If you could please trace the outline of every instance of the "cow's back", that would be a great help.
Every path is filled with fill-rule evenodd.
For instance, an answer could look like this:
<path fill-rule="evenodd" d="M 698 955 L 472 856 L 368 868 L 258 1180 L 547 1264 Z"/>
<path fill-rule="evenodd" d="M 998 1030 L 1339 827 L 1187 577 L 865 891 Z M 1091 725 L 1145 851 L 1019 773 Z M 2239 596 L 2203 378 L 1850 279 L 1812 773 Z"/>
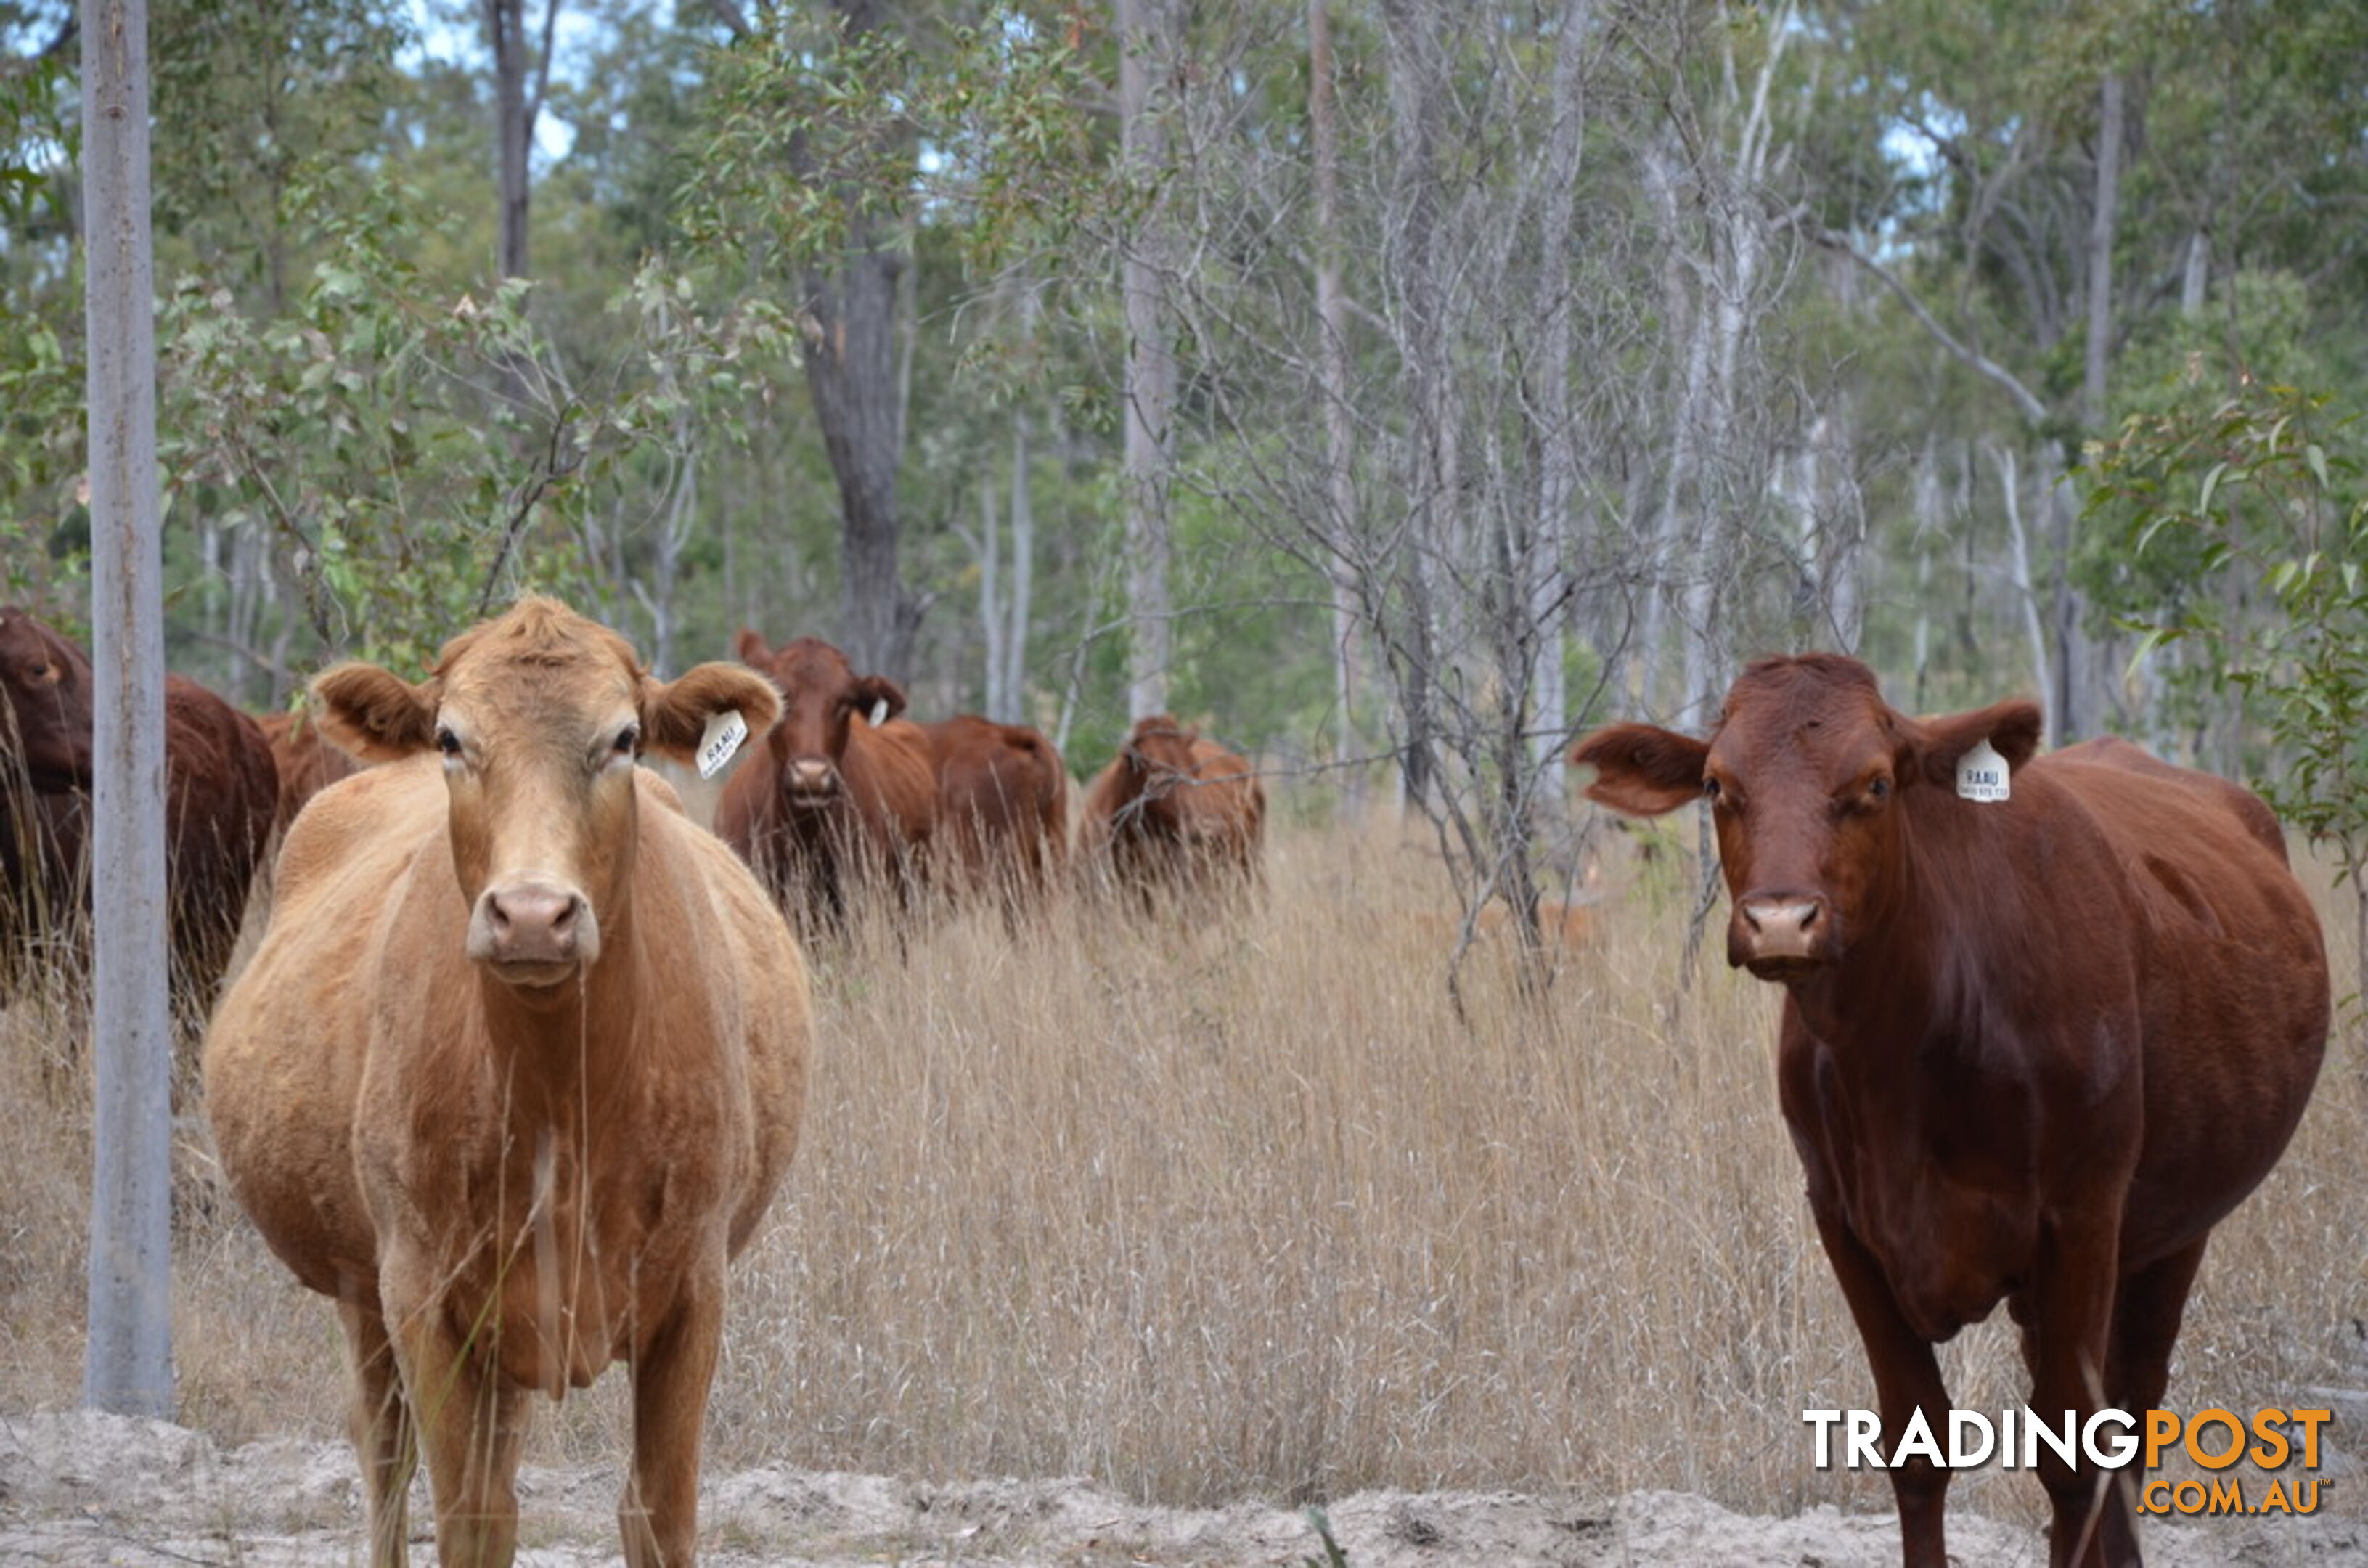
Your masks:
<path fill-rule="evenodd" d="M 948 858 L 973 878 L 994 875 L 1000 858 L 1004 874 L 1034 883 L 1056 871 L 1067 855 L 1065 773 L 1051 743 L 1031 727 L 1002 724 L 973 714 L 923 725 L 935 758 L 939 815 L 936 833 Z"/>
<path fill-rule="evenodd" d="M 914 722 L 897 717 L 875 728 L 860 718 L 850 727 L 847 756 L 843 760 L 849 796 L 876 851 L 892 855 L 909 853 L 926 845 L 936 826 L 938 790 L 934 760 L 927 733 Z"/>

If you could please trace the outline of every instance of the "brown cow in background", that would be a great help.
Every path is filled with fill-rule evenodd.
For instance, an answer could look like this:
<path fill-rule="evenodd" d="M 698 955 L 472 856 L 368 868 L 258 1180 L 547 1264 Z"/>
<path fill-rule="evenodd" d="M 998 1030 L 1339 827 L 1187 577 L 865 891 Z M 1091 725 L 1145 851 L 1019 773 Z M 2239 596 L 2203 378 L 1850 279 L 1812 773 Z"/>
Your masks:
<path fill-rule="evenodd" d="M 967 715 L 919 725 L 932 748 L 939 794 L 935 865 L 944 886 L 956 891 L 994 890 L 1010 911 L 1042 903 L 1065 869 L 1067 855 L 1067 776 L 1056 748 L 1037 730 Z"/>
<path fill-rule="evenodd" d="M 763 752 L 742 762 L 717 804 L 714 830 L 748 862 L 805 930 L 841 926 L 850 906 L 871 893 L 906 898 L 938 821 L 938 787 L 928 740 L 916 724 L 896 718 L 906 703 L 903 688 L 883 676 L 857 676 L 840 651 L 817 638 L 803 637 L 772 651 L 757 631 L 743 631 L 735 647 L 741 661 L 770 676 L 782 697 L 782 719 L 765 739 Z M 871 714 L 882 707 L 885 721 L 875 726 Z"/>
<path fill-rule="evenodd" d="M 327 741 L 306 710 L 281 710 L 257 716 L 256 722 L 270 744 L 279 778 L 276 826 L 283 834 L 305 803 L 324 788 L 360 770 L 363 765 Z"/>
<path fill-rule="evenodd" d="M 20 608 L 0 608 L 0 941 L 11 955 L 81 924 L 88 905 L 87 843 L 94 746 L 93 667 L 85 651 Z M 166 877 L 174 992 L 179 1006 L 201 1014 L 210 1007 L 229 962 L 255 875 L 272 830 L 279 785 L 270 746 L 254 722 L 209 690 L 179 676 L 168 676 L 165 687 Z"/>
<path fill-rule="evenodd" d="M 370 665 L 339 665 L 313 683 L 324 731 L 379 765 L 321 793 L 292 825 L 280 858 L 275 916 L 252 962 L 224 999 L 205 1041 L 206 1105 L 231 1187 L 274 1252 L 305 1287 L 336 1299 L 347 1341 L 352 1434 L 361 1463 L 372 1564 L 405 1560 L 407 1486 L 417 1457 L 426 1458 L 443 1564 L 510 1563 L 518 1542 L 516 1473 L 532 1394 L 561 1396 L 624 1360 L 632 1377 L 632 1455 L 619 1514 L 630 1563 L 692 1561 L 703 1415 L 723 1329 L 727 1260 L 751 1238 L 791 1160 L 804 1090 L 812 1012 L 798 946 L 767 894 L 723 845 L 685 819 L 665 782 L 633 762 L 644 749 L 689 759 L 710 716 L 734 709 L 761 734 L 777 711 L 770 685 L 738 665 L 703 664 L 669 685 L 644 674 L 625 641 L 550 600 L 530 599 L 448 644 L 431 676 L 416 685 Z"/>
<path fill-rule="evenodd" d="M 1093 882 L 1132 891 L 1151 906 L 1165 893 L 1246 890 L 1258 873 L 1265 810 L 1264 791 L 1247 760 L 1161 714 L 1137 721 L 1118 756 L 1095 777 L 1086 790 L 1078 849 L 1079 863 Z"/>
<path fill-rule="evenodd" d="M 1945 1435 L 1951 1404 L 1931 1347 L 2006 1301 L 2021 1332 L 2034 1412 L 2059 1430 L 2065 1414 L 2160 1407 L 2176 1334 L 2211 1231 L 2277 1162 L 2311 1095 L 2329 1023 L 2328 976 L 2318 924 L 2269 808 L 2241 788 L 2105 739 L 2035 758 L 2042 715 L 2028 700 L 1921 722 L 1890 709 L 1864 665 L 1818 654 L 1754 663 L 1737 681 L 1708 741 L 1642 724 L 1613 725 L 1582 740 L 1572 760 L 1597 769 L 1588 795 L 1623 812 L 1658 815 L 1708 796 L 1732 902 L 1728 960 L 1786 989 L 1779 1044 L 1779 1104 L 1804 1165 L 1810 1209 L 1869 1356 L 1889 1456 L 1914 1418 Z M 2040 1473 L 2053 1503 L 2052 1562 L 2125 1565 L 2140 1560 L 2130 1496 L 2111 1473 L 2067 1465 L 2044 1448 Z M 1890 1471 L 1909 1568 L 1942 1568 L 1946 1471 L 1918 1456 Z M 1985 772 L 1999 776 L 2007 798 L 1984 800 Z"/>

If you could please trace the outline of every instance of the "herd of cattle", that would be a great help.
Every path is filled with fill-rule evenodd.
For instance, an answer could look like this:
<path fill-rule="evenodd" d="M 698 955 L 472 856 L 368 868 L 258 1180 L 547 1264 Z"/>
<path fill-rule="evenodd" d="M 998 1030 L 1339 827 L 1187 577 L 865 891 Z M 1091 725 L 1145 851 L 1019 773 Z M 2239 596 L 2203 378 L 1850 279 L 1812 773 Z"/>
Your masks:
<path fill-rule="evenodd" d="M 1264 802 L 1247 762 L 1162 717 L 1143 721 L 1072 809 L 1066 772 L 1042 734 L 982 720 L 905 721 L 903 690 L 810 638 L 656 680 L 620 638 L 549 600 L 530 599 L 450 642 L 425 680 L 347 663 L 313 680 L 310 722 L 262 728 L 190 686 L 171 694 L 176 970 L 210 996 L 228 951 L 206 900 L 239 886 L 277 823 L 284 833 L 268 927 L 207 1028 L 204 1092 L 224 1173 L 270 1247 L 304 1285 L 336 1301 L 346 1335 L 373 1564 L 404 1561 L 408 1476 L 425 1456 L 443 1562 L 507 1564 L 517 1547 L 516 1475 L 528 1397 L 584 1386 L 619 1359 L 633 1376 L 633 1452 L 619 1517 L 632 1564 L 690 1562 L 703 1407 L 719 1353 L 726 1262 L 752 1234 L 791 1157 L 813 1018 L 793 924 L 827 933 L 859 900 L 995 889 L 1018 912 L 1064 881 L 1071 855 L 1143 897 L 1254 875 Z M 1941 1568 L 1946 1470 L 1901 1440 L 1949 1428 L 1934 1345 L 2007 1303 L 2044 1413 L 2159 1406 L 2181 1315 L 2211 1232 L 2275 1165 L 2308 1102 L 2330 1023 L 2320 927 L 2266 806 L 2237 787 L 2105 740 L 2039 756 L 2040 712 L 2026 701 L 1920 721 L 1891 709 L 1856 661 L 1816 654 L 1750 665 L 1703 740 L 1638 723 L 1610 726 L 1577 744 L 1593 799 L 1626 813 L 1658 814 L 1708 798 L 1730 894 L 1729 961 L 1784 988 L 1777 1085 L 1817 1229 L 1872 1364 L 1909 1568 Z M 88 662 L 27 616 L 0 611 L 0 667 L 17 738 L 10 761 L 7 913 L 23 936 L 56 858 L 78 851 L 88 778 Z M 2127 1478 L 2041 1449 L 2056 1568 L 2140 1560 Z M 643 756 L 689 764 L 734 714 L 759 748 L 729 781 L 708 833 Z"/>
<path fill-rule="evenodd" d="M 866 900 L 901 905 L 923 892 L 999 899 L 1015 911 L 1040 905 L 1070 883 L 1156 905 L 1172 895 L 1224 891 L 1256 881 L 1264 834 L 1265 793 L 1251 762 L 1160 715 L 1144 720 L 1079 796 L 1056 749 L 1038 730 L 966 715 L 924 724 L 904 720 L 905 692 L 886 676 L 856 675 L 840 651 L 811 636 L 768 650 L 760 633 L 743 631 L 736 650 L 745 664 L 772 678 L 781 697 L 781 717 L 726 782 L 712 827 L 761 877 L 804 935 L 837 928 Z M 270 847 L 316 793 L 366 766 L 327 738 L 308 710 L 247 715 L 196 683 L 173 676 L 167 688 L 168 871 L 176 1001 L 194 1017 L 210 1010 L 232 956 L 251 888 L 268 878 Z M 72 938 L 85 906 L 93 719 L 91 660 L 82 649 L 20 608 L 0 611 L 0 947 L 14 960 Z"/>

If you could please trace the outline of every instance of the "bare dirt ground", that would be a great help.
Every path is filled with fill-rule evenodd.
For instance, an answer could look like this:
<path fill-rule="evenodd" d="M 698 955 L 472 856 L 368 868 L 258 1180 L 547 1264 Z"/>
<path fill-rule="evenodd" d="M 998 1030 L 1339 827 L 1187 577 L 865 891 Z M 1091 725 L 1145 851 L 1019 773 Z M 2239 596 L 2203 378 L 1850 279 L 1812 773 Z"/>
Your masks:
<path fill-rule="evenodd" d="M 273 1568 L 359 1562 L 361 1553 L 358 1471 L 346 1446 L 281 1438 L 222 1449 L 204 1434 L 171 1425 L 75 1412 L 0 1415 L 0 1563 Z M 1325 1546 L 1304 1513 L 1250 1503 L 1212 1511 L 1139 1506 L 1080 1480 L 996 1480 L 942 1484 L 769 1467 L 710 1477 L 702 1492 L 703 1550 L 710 1564 L 847 1568 L 859 1564 L 970 1564 L 979 1568 L 1198 1568 L 1201 1565 L 1326 1565 Z M 1645 1491 L 1614 1498 L 1465 1493 L 1361 1493 L 1329 1508 L 1330 1528 L 1349 1568 L 1583 1568 L 1617 1564 L 1682 1564 L 1713 1568 L 1886 1568 L 1897 1562 L 1897 1533 L 1890 1518 L 1817 1508 L 1791 1518 L 1743 1517 L 1697 1495 Z M 2146 1540 L 2149 1562 L 2171 1568 L 2368 1565 L 2368 1519 L 2322 1507 L 2314 1517 L 2152 1524 Z M 591 1568 L 621 1561 L 612 1513 L 620 1478 L 614 1468 L 529 1469 L 521 1475 L 523 1562 L 544 1568 Z M 1958 1512 L 1951 1517 L 1952 1556 L 1964 1565 L 2044 1563 L 2044 1542 L 2030 1530 Z M 414 1495 L 415 1527 L 427 1517 L 424 1488 Z M 415 1552 L 432 1558 L 423 1532 Z"/>

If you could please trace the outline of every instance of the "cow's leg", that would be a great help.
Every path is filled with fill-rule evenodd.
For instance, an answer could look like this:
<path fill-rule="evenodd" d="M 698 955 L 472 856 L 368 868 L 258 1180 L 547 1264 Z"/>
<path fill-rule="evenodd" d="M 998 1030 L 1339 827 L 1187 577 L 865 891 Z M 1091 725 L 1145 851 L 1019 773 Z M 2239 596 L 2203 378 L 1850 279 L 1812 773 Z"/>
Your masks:
<path fill-rule="evenodd" d="M 2089 1224 L 2064 1223 L 2053 1228 L 2044 1241 L 2023 1321 L 2022 1349 L 2032 1381 L 2032 1408 L 2042 1419 L 2058 1423 L 2070 1411 L 2078 1428 L 2108 1401 L 2108 1360 L 2114 1313 L 2117 1226 L 2110 1221 Z M 2111 1495 L 2113 1474 L 2083 1462 L 2068 1463 L 2044 1444 L 2039 1450 L 2039 1475 L 2051 1497 L 2050 1568 L 2101 1568 L 2110 1562 L 2135 1562 L 2135 1556 L 2108 1556 L 2107 1521 L 2118 1506 Z"/>
<path fill-rule="evenodd" d="M 406 1560 L 408 1486 L 417 1460 L 414 1435 L 385 1323 L 374 1300 L 347 1299 L 338 1303 L 347 1346 L 351 1390 L 348 1427 L 361 1470 L 372 1568 L 404 1568 Z"/>
<path fill-rule="evenodd" d="M 1887 1456 L 1897 1444 L 1913 1415 L 1920 1409 L 1934 1434 L 1945 1434 L 1951 1404 L 1931 1345 L 1918 1334 L 1902 1314 L 1876 1260 L 1841 1221 L 1820 1213 L 1816 1220 L 1823 1244 L 1860 1333 L 1874 1377 Z M 1905 1568 L 1947 1568 L 1942 1517 L 1950 1471 L 1920 1457 L 1888 1471 L 1899 1514 Z"/>
<path fill-rule="evenodd" d="M 2205 1251 L 2205 1241 L 2200 1241 L 2121 1280 L 2116 1292 L 2112 1338 L 2109 1347 L 2106 1386 L 2110 1404 L 2143 1418 L 2146 1412 L 2161 1406 L 2168 1386 L 2170 1358 L 2187 1301 Z M 2111 1562 L 2138 1562 L 2137 1526 L 2133 1492 L 2145 1480 L 2135 1466 L 2122 1472 L 2106 1516 L 2106 1560 Z"/>
<path fill-rule="evenodd" d="M 632 1469 L 619 1511 L 629 1568 L 679 1568 L 695 1561 L 697 1490 L 706 1403 L 720 1348 L 723 1301 L 722 1259 L 685 1290 L 671 1321 L 642 1346 L 633 1371 L 634 1447 Z"/>
<path fill-rule="evenodd" d="M 515 1480 L 527 1415 L 523 1392 L 499 1380 L 490 1346 L 474 1343 L 448 1320 L 445 1301 L 427 1294 L 398 1312 L 396 1292 L 390 1288 L 387 1304 L 402 1372 L 428 1466 L 437 1519 L 438 1556 L 442 1568 L 508 1568 L 516 1552 L 518 1517 Z"/>

